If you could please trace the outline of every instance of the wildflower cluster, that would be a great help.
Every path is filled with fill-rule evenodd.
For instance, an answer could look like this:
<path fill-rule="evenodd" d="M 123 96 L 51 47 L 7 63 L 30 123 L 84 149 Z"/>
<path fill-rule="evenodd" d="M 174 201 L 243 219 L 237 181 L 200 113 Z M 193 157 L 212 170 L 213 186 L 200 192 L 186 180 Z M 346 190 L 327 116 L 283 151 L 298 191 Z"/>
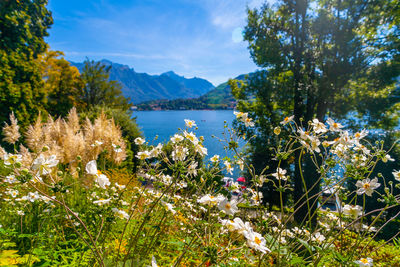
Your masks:
<path fill-rule="evenodd" d="M 208 151 L 204 144 L 204 138 L 196 134 L 196 121 L 185 119 L 185 129 L 172 136 L 167 143 L 151 144 L 141 136 L 134 141 L 140 150 L 135 155 L 140 164 L 133 174 L 113 164 L 122 162 L 125 157 L 125 145 L 118 127 L 103 115 L 92 124 L 88 119 L 81 127 L 76 113 L 73 109 L 66 120 L 58 119 L 42 123 L 40 118 L 26 133 L 27 148 L 20 145 L 18 150 L 9 152 L 3 151 L 0 166 L 2 184 L 0 190 L 2 200 L 0 224 L 18 242 L 31 235 L 40 242 L 31 242 L 25 247 L 18 247 L 21 254 L 31 254 L 32 261 L 47 261 L 54 265 L 68 265 L 74 257 L 79 259 L 79 264 L 106 266 L 133 265 L 209 266 L 213 265 L 236 266 L 256 266 L 276 263 L 281 266 L 338 265 L 338 257 L 343 263 L 371 267 L 380 248 L 372 252 L 364 242 L 371 239 L 379 230 L 379 220 L 389 208 L 398 206 L 399 198 L 386 189 L 383 195 L 377 191 L 385 184 L 384 177 L 368 177 L 378 161 L 386 162 L 393 159 L 381 148 L 372 146 L 365 140 L 368 132 L 364 130 L 353 134 L 345 130 L 341 124 L 329 119 L 324 123 L 314 119 L 306 128 L 295 123 L 293 116 L 284 119 L 275 135 L 286 129 L 291 131 L 291 140 L 282 140 L 282 145 L 276 148 L 277 167 L 257 173 L 247 164 L 245 154 L 234 144 L 235 136 L 230 137 L 228 146 L 235 154 L 233 158 L 212 155 L 207 159 Z M 312 207 L 312 201 L 320 203 L 320 209 L 309 208 L 309 217 L 319 218 L 314 225 L 310 220 L 298 221 L 292 220 L 297 211 L 283 202 L 283 194 L 293 190 L 293 168 L 286 161 L 296 152 L 310 157 L 319 175 L 318 182 L 321 188 L 316 196 L 309 196 L 307 189 L 303 199 L 290 199 Z M 376 195 L 393 201 L 375 211 L 373 219 L 366 224 L 368 213 L 361 201 Z M 271 183 L 281 201 L 281 206 L 269 211 L 262 203 L 264 183 Z M 73 239 L 68 257 L 52 257 L 45 250 L 58 244 Z M 246 181 L 223 182 L 223 173 L 233 174 L 234 167 L 248 172 Z M 17 144 L 19 139 L 13 136 L 19 131 L 15 118 L 11 118 L 11 124 L 4 128 L 6 139 L 10 144 Z M 235 112 L 236 117 L 248 127 L 255 125 L 247 113 Z M 323 209 L 324 205 L 331 198 L 335 199 L 336 210 Z M 343 247 L 358 247 L 357 254 Z M 399 179 L 398 171 L 393 171 L 394 179 Z M 353 181 L 354 189 L 348 186 Z M 45 237 L 38 232 L 47 232 Z"/>

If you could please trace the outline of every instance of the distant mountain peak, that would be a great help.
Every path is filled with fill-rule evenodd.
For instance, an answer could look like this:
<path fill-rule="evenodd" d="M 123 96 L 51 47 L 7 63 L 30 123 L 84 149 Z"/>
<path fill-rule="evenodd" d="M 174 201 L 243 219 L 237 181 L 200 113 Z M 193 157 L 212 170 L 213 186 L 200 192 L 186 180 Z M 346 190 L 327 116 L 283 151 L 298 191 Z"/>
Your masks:
<path fill-rule="evenodd" d="M 194 78 L 188 79 L 175 73 L 175 72 L 171 70 L 160 75 L 150 75 L 146 73 L 138 73 L 132 68 L 127 65 L 116 63 L 106 59 L 102 59 L 100 62 L 107 66 L 111 66 L 110 75 L 110 80 L 115 80 L 121 83 L 123 93 L 126 97 L 130 97 L 134 104 L 152 100 L 164 99 L 193 98 L 203 95 L 213 89 L 215 87 L 208 81 L 201 78 Z M 71 62 L 72 65 L 82 71 L 84 64 Z"/>
<path fill-rule="evenodd" d="M 178 75 L 173 71 L 171 70 L 172 71 L 168 71 L 161 74 L 162 75 L 175 75 L 180 76 Z"/>

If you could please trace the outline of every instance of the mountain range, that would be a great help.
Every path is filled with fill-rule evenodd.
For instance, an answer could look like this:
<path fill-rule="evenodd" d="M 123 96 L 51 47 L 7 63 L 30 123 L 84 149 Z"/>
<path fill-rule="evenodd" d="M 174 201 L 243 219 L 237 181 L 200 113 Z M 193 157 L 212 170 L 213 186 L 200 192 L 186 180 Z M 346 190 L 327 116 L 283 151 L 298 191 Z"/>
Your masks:
<path fill-rule="evenodd" d="M 136 104 L 148 101 L 162 99 L 169 100 L 181 98 L 194 98 L 199 97 L 207 93 L 211 90 L 215 88 L 212 83 L 204 79 L 196 77 L 192 78 L 186 78 L 177 74 L 172 71 L 165 72 L 160 75 L 150 75 L 146 73 L 139 73 L 129 66 L 116 63 L 104 59 L 100 61 L 103 65 L 111 66 L 110 73 L 110 80 L 115 80 L 121 83 L 123 95 L 131 99 L 132 103 Z M 84 63 L 71 62 L 72 65 L 83 71 Z"/>
<path fill-rule="evenodd" d="M 185 99 L 181 98 L 172 100 L 157 100 L 147 101 L 139 104 L 137 107 L 140 110 L 163 110 L 196 109 L 234 109 L 236 105 L 236 101 L 231 92 L 231 89 L 227 81 L 219 85 L 205 94 L 197 98 L 193 98 Z M 235 80 L 244 80 L 247 76 L 243 74 L 236 77 Z"/>

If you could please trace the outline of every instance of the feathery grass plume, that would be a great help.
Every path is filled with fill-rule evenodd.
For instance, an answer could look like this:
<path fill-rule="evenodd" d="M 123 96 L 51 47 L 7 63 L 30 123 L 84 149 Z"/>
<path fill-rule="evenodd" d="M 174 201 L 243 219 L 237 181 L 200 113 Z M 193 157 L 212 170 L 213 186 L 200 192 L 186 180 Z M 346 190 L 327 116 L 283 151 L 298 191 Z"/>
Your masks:
<path fill-rule="evenodd" d="M 28 151 L 30 150 L 21 144 L 19 147 L 19 153 L 22 157 L 22 161 L 21 162 L 23 167 L 28 168 L 32 165 L 33 159 L 32 154 Z"/>
<path fill-rule="evenodd" d="M 4 159 L 4 154 L 5 156 L 6 152 L 3 147 L 0 146 L 0 159 Z"/>
<path fill-rule="evenodd" d="M 43 126 L 41 115 L 40 112 L 34 125 L 30 125 L 28 128 L 27 132 L 25 133 L 26 141 L 28 148 L 35 152 L 37 152 L 41 151 L 44 145 Z"/>
<path fill-rule="evenodd" d="M 64 129 L 62 126 L 62 122 L 60 118 L 54 121 L 54 120 L 50 115 L 46 124 L 47 124 L 46 131 L 47 129 L 47 131 L 46 135 L 49 136 L 50 139 L 54 141 L 58 144 L 62 143 Z"/>
<path fill-rule="evenodd" d="M 76 133 L 80 130 L 81 126 L 80 128 L 79 118 L 75 107 L 73 107 L 69 112 L 67 116 L 67 119 L 66 123 L 70 129 L 72 129 L 73 132 Z"/>
<path fill-rule="evenodd" d="M 3 135 L 6 136 L 2 139 L 6 142 L 7 142 L 11 144 L 14 144 L 19 140 L 20 136 L 18 122 L 14 115 L 13 111 L 10 115 L 10 120 L 11 124 L 9 126 L 6 122 L 6 124 L 3 128 Z"/>
<path fill-rule="evenodd" d="M 74 166 L 77 164 L 76 160 L 78 156 L 80 156 L 84 155 L 86 148 L 87 150 L 87 145 L 85 142 L 82 132 L 78 131 L 79 132 L 74 132 L 73 128 L 68 127 L 67 123 L 63 122 L 64 134 L 61 144 L 61 145 L 63 149 L 63 157 L 62 162 L 64 163 L 68 163 Z"/>

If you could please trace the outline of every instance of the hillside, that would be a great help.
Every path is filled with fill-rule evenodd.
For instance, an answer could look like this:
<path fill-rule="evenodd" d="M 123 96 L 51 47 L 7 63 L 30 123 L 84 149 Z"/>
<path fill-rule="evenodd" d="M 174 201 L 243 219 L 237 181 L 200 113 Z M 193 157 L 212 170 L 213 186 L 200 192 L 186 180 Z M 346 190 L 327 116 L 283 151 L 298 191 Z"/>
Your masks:
<path fill-rule="evenodd" d="M 152 100 L 165 99 L 169 100 L 181 98 L 195 98 L 205 94 L 215 87 L 209 82 L 207 80 L 195 77 L 190 79 L 178 75 L 171 71 L 158 75 L 150 75 L 146 73 L 139 73 L 129 66 L 116 63 L 106 60 L 101 60 L 101 63 L 107 66 L 111 66 L 110 75 L 110 80 L 115 80 L 121 83 L 124 96 L 130 97 L 133 103 L 136 104 Z M 85 63 L 79 63 L 71 62 L 72 65 L 77 67 L 81 72 Z"/>
<path fill-rule="evenodd" d="M 226 82 L 219 85 L 205 94 L 197 98 L 168 100 L 166 99 L 159 100 L 149 101 L 142 103 L 137 106 L 139 110 L 159 110 L 157 109 L 166 110 L 193 109 L 232 109 L 236 106 L 236 101 L 231 93 L 231 89 L 227 82 Z M 246 76 L 244 74 L 234 78 L 238 80 L 243 80 Z"/>

